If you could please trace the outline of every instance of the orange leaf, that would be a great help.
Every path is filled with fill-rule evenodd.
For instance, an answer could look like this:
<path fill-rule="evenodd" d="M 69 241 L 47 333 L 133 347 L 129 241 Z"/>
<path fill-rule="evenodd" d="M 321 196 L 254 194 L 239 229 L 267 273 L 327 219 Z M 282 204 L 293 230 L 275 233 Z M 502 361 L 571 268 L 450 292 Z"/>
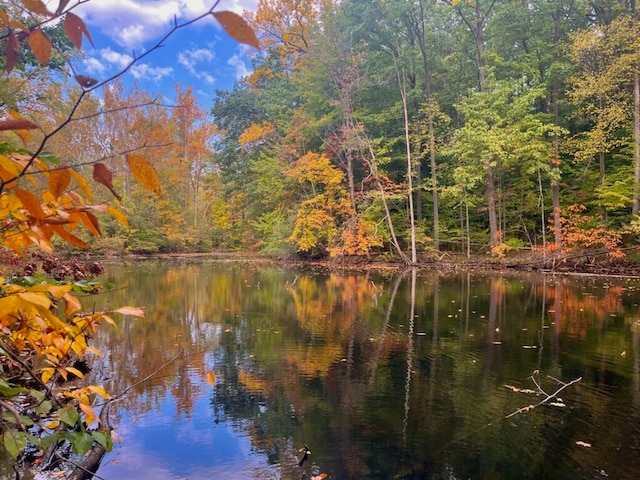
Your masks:
<path fill-rule="evenodd" d="M 79 238 L 69 232 L 63 227 L 59 225 L 51 225 L 52 229 L 64 240 L 70 244 L 79 248 L 83 248 L 84 249 L 89 248 L 87 244 Z"/>
<path fill-rule="evenodd" d="M 98 83 L 98 82 L 99 81 L 94 78 L 88 76 L 82 75 L 77 75 L 74 77 L 79 84 L 84 88 L 90 88 Z"/>
<path fill-rule="evenodd" d="M 206 376 L 207 382 L 209 385 L 214 386 L 215 382 L 215 375 L 213 372 L 209 372 Z"/>
<path fill-rule="evenodd" d="M 53 170 L 49 172 L 48 181 L 48 189 L 56 199 L 61 196 L 69 185 L 71 179 L 71 175 L 68 168 L 61 169 Z"/>
<path fill-rule="evenodd" d="M 22 0 L 23 5 L 29 10 L 35 13 L 48 16 L 53 16 L 48 10 L 44 3 L 40 0 Z"/>
<path fill-rule="evenodd" d="M 93 176 L 94 180 L 102 184 L 107 187 L 116 198 L 121 201 L 122 200 L 120 196 L 115 189 L 112 182 L 113 176 L 112 171 L 104 164 L 99 162 L 93 165 Z"/>
<path fill-rule="evenodd" d="M 91 424 L 95 422 L 99 422 L 99 420 L 95 413 L 95 412 L 92 407 L 82 402 L 79 402 L 78 405 L 86 417 L 85 419 L 86 423 L 90 425 Z"/>
<path fill-rule="evenodd" d="M 49 61 L 51 54 L 52 49 L 52 45 L 50 40 L 46 34 L 39 29 L 35 29 L 29 37 L 29 45 L 33 53 L 38 60 L 41 64 L 46 65 Z"/>
<path fill-rule="evenodd" d="M 84 224 L 89 230 L 92 233 L 96 236 L 101 236 L 101 230 L 100 232 L 99 222 L 96 216 L 92 213 L 88 211 L 84 211 L 81 215 L 81 219 Z"/>
<path fill-rule="evenodd" d="M 6 49 L 6 70 L 9 74 L 13 69 L 19 55 L 20 47 L 19 41 L 14 31 L 10 29 L 7 34 Z"/>
<path fill-rule="evenodd" d="M 144 156 L 136 154 L 126 154 L 126 158 L 129 168 L 129 169 L 134 177 L 143 187 L 157 195 L 160 195 L 161 191 L 160 182 L 155 168 Z"/>
<path fill-rule="evenodd" d="M 230 37 L 241 43 L 247 44 L 259 50 L 260 46 L 259 42 L 253 30 L 240 15 L 229 11 L 224 11 L 220 12 L 214 12 L 213 15 Z"/>
<path fill-rule="evenodd" d="M 17 188 L 15 190 L 15 194 L 22 204 L 24 208 L 28 211 L 30 215 L 37 219 L 41 220 L 45 218 L 45 214 L 38 199 L 34 195 L 27 191 Z"/>
<path fill-rule="evenodd" d="M 71 12 L 67 12 L 65 16 L 64 25 L 64 29 L 69 39 L 76 48 L 81 49 L 82 47 L 82 36 L 84 34 L 92 45 L 94 45 L 89 32 L 83 20 L 79 17 Z"/>
<path fill-rule="evenodd" d="M 129 223 L 127 218 L 123 213 L 116 209 L 112 207 L 108 207 L 108 212 L 122 224 L 128 227 Z"/>
<path fill-rule="evenodd" d="M 126 307 L 121 307 L 113 311 L 116 313 L 119 313 L 123 315 L 129 315 L 139 317 L 144 317 L 144 312 L 141 308 L 137 307 L 125 306 Z"/>

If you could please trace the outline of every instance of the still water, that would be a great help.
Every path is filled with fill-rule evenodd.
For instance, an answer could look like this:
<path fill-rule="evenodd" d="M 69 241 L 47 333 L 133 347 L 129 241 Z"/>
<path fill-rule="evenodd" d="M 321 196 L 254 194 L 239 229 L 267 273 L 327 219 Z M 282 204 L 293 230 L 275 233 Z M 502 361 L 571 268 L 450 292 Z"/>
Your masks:
<path fill-rule="evenodd" d="M 108 266 L 103 280 L 115 282 L 116 289 L 96 298 L 96 307 L 145 306 L 146 318 L 119 318 L 117 331 L 106 325 L 94 343 L 104 354 L 95 372 L 114 394 L 130 389 L 111 411 L 117 442 L 98 473 L 107 480 L 246 479 L 338 479 L 640 479 L 640 279 L 465 272 L 441 275 L 434 272 L 333 272 L 320 268 L 294 268 L 271 264 L 230 263 L 211 260 L 154 260 Z M 300 466 L 304 444 L 312 452 Z"/>

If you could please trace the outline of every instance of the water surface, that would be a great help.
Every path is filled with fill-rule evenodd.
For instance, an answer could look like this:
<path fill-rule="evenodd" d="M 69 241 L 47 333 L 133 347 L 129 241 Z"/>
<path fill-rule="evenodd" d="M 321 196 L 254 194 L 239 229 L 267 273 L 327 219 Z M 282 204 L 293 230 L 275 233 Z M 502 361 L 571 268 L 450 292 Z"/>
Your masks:
<path fill-rule="evenodd" d="M 107 266 L 105 280 L 115 282 L 118 289 L 95 298 L 97 306 L 144 305 L 147 317 L 119 319 L 117 331 L 106 326 L 94 344 L 105 353 L 95 371 L 115 394 L 135 385 L 113 408 L 112 421 L 118 441 L 98 473 L 106 479 L 302 479 L 325 473 L 329 479 L 636 479 L 640 470 L 640 281 L 631 279 L 515 274 L 460 273 L 443 275 L 427 272 L 343 273 L 320 269 L 206 260 L 154 260 Z M 302 445 L 308 445 L 312 455 L 299 467 Z M 528 411 L 522 407 L 536 405 L 559 389 L 559 395 Z"/>

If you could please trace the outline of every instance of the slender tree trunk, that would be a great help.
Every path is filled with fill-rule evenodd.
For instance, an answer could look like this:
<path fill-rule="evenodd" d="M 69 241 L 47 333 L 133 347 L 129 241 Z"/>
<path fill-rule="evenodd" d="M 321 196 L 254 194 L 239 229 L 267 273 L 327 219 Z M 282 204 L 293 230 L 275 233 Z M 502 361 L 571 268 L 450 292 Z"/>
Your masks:
<path fill-rule="evenodd" d="M 552 169 L 551 185 L 554 232 L 554 242 L 556 247 L 560 247 L 563 241 L 562 234 L 560 195 L 560 178 L 561 172 L 559 164 L 559 141 L 557 137 L 554 137 L 553 142 L 554 157 L 552 160 L 551 171 Z M 556 77 L 553 82 L 552 100 L 553 120 L 554 126 L 559 126 L 559 89 L 560 91 L 559 79 Z"/>
<path fill-rule="evenodd" d="M 403 107 L 405 130 L 406 155 L 407 165 L 407 176 L 409 195 L 408 194 L 410 227 L 411 247 L 411 258 L 412 264 L 417 264 L 416 236 L 413 197 L 413 181 L 414 171 L 412 163 L 411 147 L 409 131 L 409 123 L 406 88 L 404 78 L 402 77 L 401 86 L 400 84 Z"/>
<path fill-rule="evenodd" d="M 492 167 L 487 167 L 486 176 L 486 190 L 488 210 L 490 231 L 490 246 L 495 247 L 499 243 L 496 211 L 495 192 L 495 181 Z"/>
<path fill-rule="evenodd" d="M 633 128 L 634 132 L 633 137 L 634 178 L 633 197 L 632 213 L 637 216 L 640 211 L 640 76 L 639 72 L 640 66 L 637 61 L 633 64 L 634 72 L 633 105 Z M 633 27 L 634 37 L 637 27 L 637 8 L 636 1 L 632 0 Z M 635 47 L 636 55 L 639 49 Z"/>

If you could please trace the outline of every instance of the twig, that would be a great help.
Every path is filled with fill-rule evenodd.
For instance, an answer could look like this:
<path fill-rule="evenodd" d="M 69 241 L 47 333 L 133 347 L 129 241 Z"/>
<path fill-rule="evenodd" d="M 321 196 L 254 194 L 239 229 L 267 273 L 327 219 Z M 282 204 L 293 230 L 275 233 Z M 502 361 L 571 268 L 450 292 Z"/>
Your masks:
<path fill-rule="evenodd" d="M 541 401 L 534 405 L 529 405 L 518 409 L 508 415 L 503 418 L 507 419 L 524 412 L 532 410 L 546 403 L 550 400 L 558 395 L 561 391 L 578 382 L 582 380 L 582 377 L 578 377 L 570 382 L 569 383 L 559 382 L 562 386 L 552 394 L 548 395 Z"/>

